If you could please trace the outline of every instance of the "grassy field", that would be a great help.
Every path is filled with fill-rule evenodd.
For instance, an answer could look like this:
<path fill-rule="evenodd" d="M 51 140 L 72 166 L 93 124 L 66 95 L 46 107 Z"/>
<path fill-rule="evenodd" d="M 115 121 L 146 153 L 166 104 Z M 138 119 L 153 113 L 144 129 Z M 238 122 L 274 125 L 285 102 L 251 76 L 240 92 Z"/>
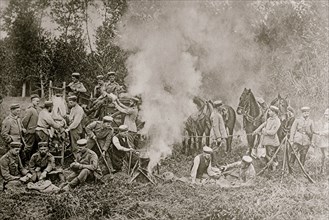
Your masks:
<path fill-rule="evenodd" d="M 267 171 L 257 178 L 255 186 L 236 188 L 222 188 L 211 184 L 193 187 L 189 184 L 178 181 L 165 182 L 159 178 L 156 185 L 135 182 L 128 184 L 129 178 L 125 173 L 116 173 L 114 179 L 104 177 L 104 184 L 87 184 L 70 192 L 56 195 L 46 195 L 29 191 L 10 194 L 0 191 L 0 219 L 113 219 L 117 220 L 134 219 L 209 219 L 294 219 L 298 220 L 309 219 L 328 219 L 329 213 L 329 197 L 328 174 L 319 174 L 320 158 L 319 149 L 310 149 L 305 168 L 316 182 L 315 184 L 309 183 L 296 164 L 294 175 L 281 176 L 281 169 L 274 172 Z M 178 177 L 188 177 L 193 157 L 183 155 L 175 148 L 172 156 L 161 162 L 160 175 L 167 171 L 173 172 Z M 246 150 L 241 141 L 235 140 L 233 144 L 234 148 L 233 152 L 227 155 L 221 152 L 220 164 L 230 163 L 239 160 Z M 18 102 L 22 103 L 22 110 L 28 106 L 29 100 L 10 99 L 6 104 L 6 109 L 11 103 Z M 264 164 L 259 161 L 253 161 L 258 172 Z"/>

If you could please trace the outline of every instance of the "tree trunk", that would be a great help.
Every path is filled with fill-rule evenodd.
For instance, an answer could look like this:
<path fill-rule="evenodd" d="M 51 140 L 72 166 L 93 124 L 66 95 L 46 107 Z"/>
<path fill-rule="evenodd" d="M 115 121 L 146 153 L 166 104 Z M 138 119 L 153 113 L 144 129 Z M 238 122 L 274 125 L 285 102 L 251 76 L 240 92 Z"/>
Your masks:
<path fill-rule="evenodd" d="M 24 98 L 26 95 L 26 81 L 24 81 L 22 87 L 22 97 Z"/>
<path fill-rule="evenodd" d="M 41 95 L 40 93 L 42 99 L 43 97 L 44 99 L 44 85 L 43 80 L 41 75 L 40 77 L 40 83 Z"/>

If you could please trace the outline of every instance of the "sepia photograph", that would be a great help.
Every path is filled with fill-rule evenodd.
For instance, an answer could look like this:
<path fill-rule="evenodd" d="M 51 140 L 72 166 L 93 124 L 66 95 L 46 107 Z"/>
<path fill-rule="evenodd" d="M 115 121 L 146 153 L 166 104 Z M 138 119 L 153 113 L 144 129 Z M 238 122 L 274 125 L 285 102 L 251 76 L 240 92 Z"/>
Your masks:
<path fill-rule="evenodd" d="M 217 220 L 329 220 L 329 0 L 0 0 L 0 220 Z"/>

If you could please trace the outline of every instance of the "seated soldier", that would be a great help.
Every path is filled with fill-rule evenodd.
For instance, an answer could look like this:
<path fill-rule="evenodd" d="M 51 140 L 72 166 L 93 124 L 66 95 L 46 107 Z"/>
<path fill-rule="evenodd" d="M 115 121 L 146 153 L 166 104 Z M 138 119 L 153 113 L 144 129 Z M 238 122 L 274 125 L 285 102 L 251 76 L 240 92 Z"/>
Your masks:
<path fill-rule="evenodd" d="M 203 149 L 203 153 L 198 155 L 194 158 L 193 165 L 191 171 L 192 184 L 196 183 L 196 180 L 199 180 L 198 183 L 201 179 L 210 177 L 213 178 L 217 178 L 220 173 L 219 169 L 215 167 L 212 167 L 211 160 L 212 162 L 212 156 L 213 150 L 209 147 L 204 145 Z"/>
<path fill-rule="evenodd" d="M 32 175 L 28 172 L 28 170 L 23 167 L 22 164 L 19 154 L 22 144 L 19 142 L 11 142 L 9 146 L 10 146 L 10 150 L 0 158 L 0 171 L 1 175 L 4 180 L 4 189 L 11 189 L 17 187 L 23 186 L 23 183 L 28 182 Z"/>
<path fill-rule="evenodd" d="M 128 139 L 128 126 L 124 125 L 120 125 L 122 126 L 119 126 L 119 133 L 112 138 L 112 140 L 114 147 L 112 148 L 111 157 L 112 164 L 115 171 L 116 172 L 122 171 L 123 161 L 126 155 L 126 152 L 133 151 L 135 150 L 132 148 L 130 143 Z"/>
<path fill-rule="evenodd" d="M 50 153 L 49 154 L 48 143 L 46 142 L 40 142 L 39 141 L 38 146 L 39 149 L 37 153 L 33 154 L 29 163 L 29 169 L 32 174 L 32 176 L 31 181 L 34 182 L 38 182 L 37 181 L 46 179 L 49 175 L 50 172 L 56 170 L 55 164 L 55 160 L 54 156 Z M 62 182 L 64 182 L 64 177 L 62 173 L 59 173 L 59 177 Z"/>
<path fill-rule="evenodd" d="M 105 116 L 104 118 L 103 116 L 103 121 L 95 121 L 91 123 L 86 127 L 85 126 L 85 130 L 89 138 L 88 137 L 87 144 L 87 148 L 93 150 L 97 153 L 99 157 L 102 157 L 100 164 L 101 164 L 105 163 L 103 158 L 105 158 L 107 163 L 108 164 L 110 169 L 112 170 L 112 166 L 108 150 L 112 142 L 113 133 L 113 129 L 111 125 L 112 120 L 114 119 L 110 116 Z M 104 174 L 112 171 L 107 170 L 106 166 L 105 168 L 106 168 L 104 173 L 104 169 L 102 169 L 103 173 Z"/>
<path fill-rule="evenodd" d="M 232 172 L 228 172 L 230 175 L 231 176 L 238 178 L 241 183 L 246 184 L 251 184 L 255 178 L 256 177 L 256 173 L 254 167 L 252 163 L 252 158 L 249 156 L 243 156 L 241 161 L 236 162 L 222 167 L 221 169 L 222 171 L 226 171 L 230 169 L 232 169 Z M 233 173 L 236 172 L 236 175 Z"/>
<path fill-rule="evenodd" d="M 68 183 L 62 190 L 67 191 L 86 181 L 88 176 L 89 177 L 99 179 L 103 176 L 100 169 L 98 165 L 98 158 L 97 154 L 93 151 L 87 148 L 86 147 L 87 143 L 87 139 L 81 139 L 77 141 L 78 149 L 76 162 L 74 162 L 70 165 L 70 169 L 72 170 L 71 174 L 67 177 Z"/>

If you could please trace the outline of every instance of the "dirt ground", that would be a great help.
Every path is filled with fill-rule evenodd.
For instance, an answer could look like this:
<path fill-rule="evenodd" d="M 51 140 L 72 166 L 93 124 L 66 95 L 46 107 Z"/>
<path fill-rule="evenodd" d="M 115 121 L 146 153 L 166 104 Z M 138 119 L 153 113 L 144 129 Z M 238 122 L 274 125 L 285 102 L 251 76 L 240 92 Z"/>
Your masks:
<path fill-rule="evenodd" d="M 135 182 L 129 184 L 129 177 L 124 173 L 117 173 L 114 179 L 104 178 L 105 184 L 98 183 L 94 185 L 90 183 L 76 189 L 71 192 L 54 195 L 45 195 L 33 192 L 24 192 L 12 194 L 0 192 L 0 219 L 138 219 L 264 219 L 328 219 L 329 213 L 329 198 L 328 173 L 321 176 L 318 172 L 319 160 L 315 157 L 318 153 L 311 151 L 307 161 L 306 168 L 316 182 L 315 184 L 309 183 L 296 164 L 295 174 L 281 177 L 281 170 L 268 172 L 257 178 L 256 185 L 251 187 L 233 188 L 221 188 L 216 185 L 192 186 L 187 183 L 176 181 L 165 182 L 157 177 L 157 184 Z M 188 177 L 191 164 L 192 156 L 188 157 L 175 151 L 173 155 L 161 163 L 160 174 L 166 171 L 171 171 L 178 177 Z M 222 157 L 222 164 L 233 162 L 241 157 L 245 149 L 241 146 L 235 146 L 234 151 L 230 154 Z M 261 162 L 255 161 L 256 169 L 260 170 Z"/>

